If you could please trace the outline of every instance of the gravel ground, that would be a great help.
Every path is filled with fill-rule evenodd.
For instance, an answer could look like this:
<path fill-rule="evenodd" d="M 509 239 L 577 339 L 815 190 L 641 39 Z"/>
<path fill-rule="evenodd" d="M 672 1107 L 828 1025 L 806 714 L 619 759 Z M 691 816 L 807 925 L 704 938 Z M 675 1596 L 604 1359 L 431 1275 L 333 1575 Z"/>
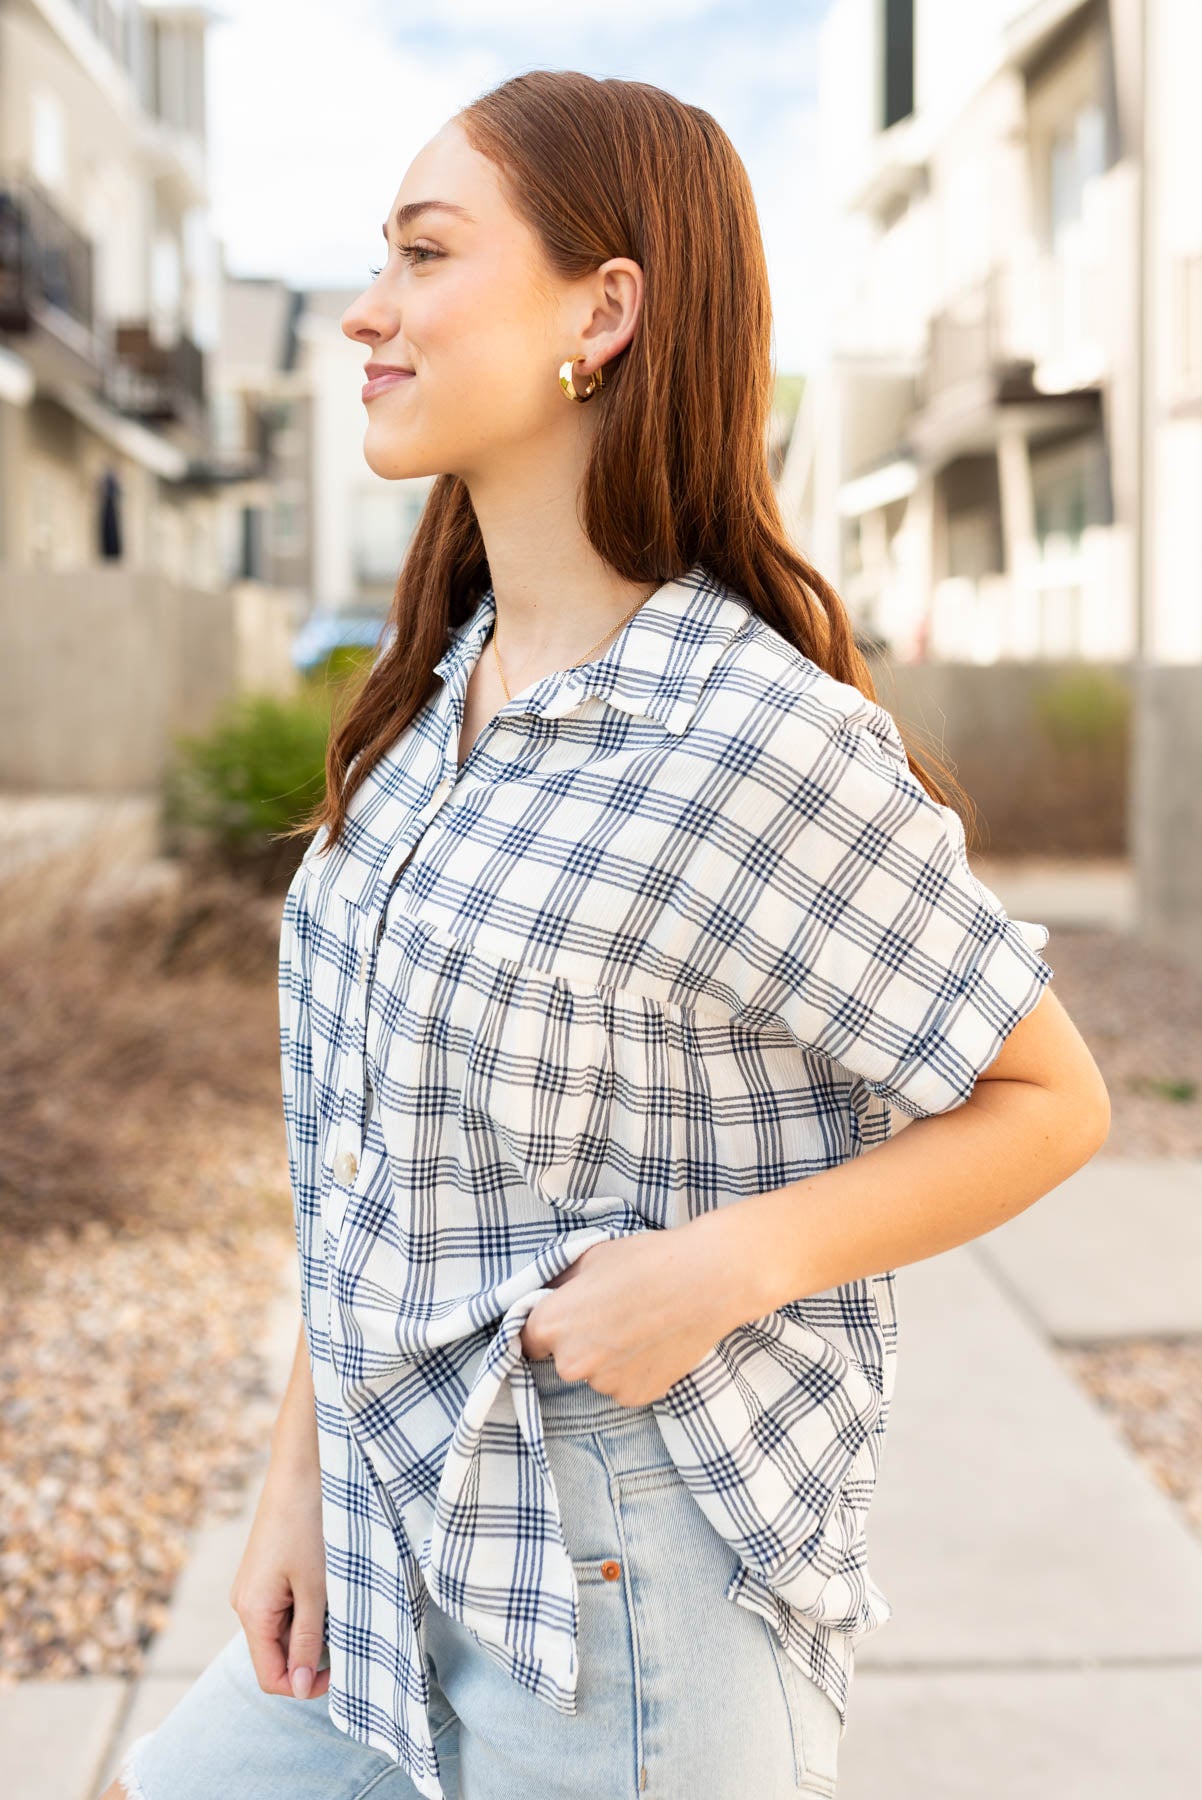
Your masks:
<path fill-rule="evenodd" d="M 1156 1485 L 1181 1507 L 1185 1521 L 1202 1537 L 1202 1335 L 1176 1340 L 1132 1339 L 1101 1346 L 1061 1346 L 1059 1351 L 1063 1364 L 1112 1418 Z"/>
<path fill-rule="evenodd" d="M 0 1286 L 7 1328 L 0 1343 L 0 1462 L 6 1474 L 0 1525 L 0 1682 L 86 1674 L 135 1675 L 166 1611 L 192 1532 L 206 1514 L 236 1511 L 271 1417 L 259 1340 L 294 1244 L 279 1082 L 275 955 L 281 900 L 256 896 L 220 880 L 201 880 L 89 918 L 81 906 L 47 917 L 26 905 L 24 932 L 6 931 L 0 950 L 0 1124 L 6 1153 L 0 1168 Z"/>
<path fill-rule="evenodd" d="M 262 1445 L 265 1370 L 258 1343 L 284 1258 L 295 1254 L 279 1086 L 275 955 L 282 896 L 260 896 L 227 881 L 190 874 L 103 909 L 20 907 L 21 928 L 0 932 L 0 1123 L 7 1153 L 0 1168 L 0 1291 L 9 1328 L 0 1347 L 0 1453 L 8 1493 L 0 1530 L 0 1682 L 94 1673 L 133 1676 L 163 1620 L 191 1532 L 205 1513 L 237 1510 L 250 1466 Z M 1113 1126 L 1102 1156 L 1202 1156 L 1202 978 L 1109 932 L 1059 932 L 1047 947 L 1056 991 L 1096 1056 L 1112 1092 Z M 1067 1367 L 1121 1426 L 1150 1473 L 1202 1533 L 1202 1338 L 1062 1349 Z"/>
<path fill-rule="evenodd" d="M 5 1354 L 0 1362 L 0 1448 L 6 1488 L 0 1570 L 0 1679 L 138 1673 L 144 1648 L 162 1625 L 191 1531 L 203 1513 L 235 1510 L 251 1463 L 261 1447 L 265 1394 L 254 1332 L 280 1285 L 279 1235 L 250 1232 L 220 1237 L 167 1231 L 119 1233 L 110 1222 L 90 1221 L 75 1236 L 55 1225 L 21 1256 L 20 1290 L 6 1294 Z"/>
<path fill-rule="evenodd" d="M 1108 931 L 1052 931 L 1044 954 L 1055 976 L 1051 985 L 1087 1043 L 1107 1083 L 1112 1103 L 1112 1129 L 1100 1155 L 1124 1157 L 1202 1157 L 1202 975 L 1173 958 L 1138 946 L 1130 938 Z"/>

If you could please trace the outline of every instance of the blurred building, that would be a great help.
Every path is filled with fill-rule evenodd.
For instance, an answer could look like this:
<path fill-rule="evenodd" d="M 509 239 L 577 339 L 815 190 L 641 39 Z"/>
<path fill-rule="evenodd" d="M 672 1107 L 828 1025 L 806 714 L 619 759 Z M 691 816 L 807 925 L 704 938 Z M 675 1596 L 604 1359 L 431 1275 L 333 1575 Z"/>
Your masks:
<path fill-rule="evenodd" d="M 215 248 L 207 228 L 204 128 L 204 9 L 57 0 L 0 0 L 0 431 L 0 557 L 9 567 L 62 569 L 113 559 L 205 582 L 217 577 L 204 509 L 181 485 L 191 460 L 203 458 L 208 444 L 204 363 L 215 329 Z M 105 500 L 110 524 L 101 528 Z"/>
<path fill-rule="evenodd" d="M 296 290 L 277 277 L 241 277 L 222 272 L 218 338 L 206 361 L 210 379 L 213 465 L 231 477 L 217 519 L 219 568 L 227 581 L 255 581 L 292 596 L 298 661 L 309 661 L 308 645 L 375 641 L 390 606 L 401 562 L 432 483 L 429 477 L 392 481 L 376 476 L 364 460 L 363 351 L 341 332 L 341 317 L 357 294 L 341 289 Z"/>
<path fill-rule="evenodd" d="M 828 322 L 781 484 L 799 538 L 834 579 L 864 629 L 881 637 L 899 660 L 1129 659 L 1147 632 L 1169 659 L 1202 655 L 1202 612 L 1185 600 L 1202 582 L 1200 358 L 1202 339 L 1202 150 L 1197 96 L 1202 74 L 1202 10 L 1194 0 L 973 0 L 835 0 L 823 30 L 820 78 L 821 135 L 833 254 L 821 266 Z M 1142 556 L 1151 540 L 1170 584 L 1142 593 Z M 1150 29 L 1146 149 L 1140 55 L 1145 16 Z M 1156 462 L 1155 517 L 1147 514 L 1149 463 Z"/>
<path fill-rule="evenodd" d="M 120 0 L 0 0 L 0 785 L 26 789 L 151 790 L 160 777 L 175 732 L 201 727 L 232 691 L 288 683 L 293 604 L 258 581 L 238 582 L 248 559 L 230 565 L 226 519 L 243 482 L 257 494 L 267 471 L 262 420 L 234 456 L 213 445 L 211 365 L 220 330 L 221 258 L 209 226 L 205 125 L 205 7 Z"/>
<path fill-rule="evenodd" d="M 1187 0 L 834 0 L 821 31 L 819 86 L 823 254 L 814 258 L 825 323 L 779 483 L 783 510 L 800 544 L 846 598 L 862 638 L 887 649 L 895 710 L 945 729 L 951 752 L 1003 849 L 1129 858 L 1137 929 L 1202 965 L 1202 841 L 1194 830 L 1202 725 L 1202 4 Z"/>
<path fill-rule="evenodd" d="M 314 550 L 310 570 L 310 590 L 317 619 L 384 620 L 392 599 L 400 566 L 433 482 L 432 476 L 389 480 L 375 474 L 364 459 L 363 446 L 367 415 L 361 396 L 368 351 L 343 333 L 340 321 L 360 290 L 330 288 L 307 290 L 297 324 L 300 357 L 307 372 L 314 408 L 314 433 L 312 446 Z M 356 641 L 353 623 L 348 625 L 347 641 Z"/>
<path fill-rule="evenodd" d="M 309 666 L 339 644 L 375 645 L 392 601 L 400 566 L 431 486 L 431 477 L 387 481 L 371 471 L 362 454 L 366 416 L 361 398 L 366 351 L 343 334 L 340 320 L 357 293 L 336 288 L 295 290 L 280 280 L 225 276 L 222 284 L 221 329 L 211 362 L 216 452 L 227 459 L 263 454 L 261 476 L 254 482 L 241 481 L 229 498 L 221 523 L 221 559 L 230 579 L 258 579 L 296 594 L 294 656 L 298 666 Z"/>

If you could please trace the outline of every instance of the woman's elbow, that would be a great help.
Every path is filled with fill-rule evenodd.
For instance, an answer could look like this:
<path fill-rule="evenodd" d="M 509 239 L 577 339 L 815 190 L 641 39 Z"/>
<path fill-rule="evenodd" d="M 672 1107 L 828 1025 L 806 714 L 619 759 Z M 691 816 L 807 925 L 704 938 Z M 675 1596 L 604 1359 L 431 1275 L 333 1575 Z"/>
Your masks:
<path fill-rule="evenodd" d="M 1051 1091 L 1056 1120 L 1055 1131 L 1063 1149 L 1071 1154 L 1077 1167 L 1084 1165 L 1102 1148 L 1108 1138 L 1111 1126 L 1111 1104 L 1109 1091 L 1100 1071 L 1090 1058 L 1088 1068 L 1076 1070 L 1071 1080 L 1053 1087 Z"/>
<path fill-rule="evenodd" d="M 1088 1153 L 1091 1157 L 1106 1143 L 1111 1127 L 1111 1104 L 1109 1091 L 1099 1072 L 1089 1094 L 1081 1103 L 1083 1121 L 1091 1146 Z"/>

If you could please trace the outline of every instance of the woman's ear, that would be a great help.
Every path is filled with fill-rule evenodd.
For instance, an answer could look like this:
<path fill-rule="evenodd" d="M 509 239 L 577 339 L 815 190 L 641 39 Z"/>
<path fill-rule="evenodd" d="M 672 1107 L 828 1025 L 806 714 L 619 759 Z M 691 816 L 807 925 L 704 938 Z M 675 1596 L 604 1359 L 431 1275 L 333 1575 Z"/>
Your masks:
<path fill-rule="evenodd" d="M 616 257 L 599 266 L 595 274 L 600 280 L 592 318 L 581 336 L 582 346 L 603 343 L 606 361 L 616 356 L 627 347 L 633 337 L 641 314 L 644 280 L 640 266 L 630 258 Z"/>

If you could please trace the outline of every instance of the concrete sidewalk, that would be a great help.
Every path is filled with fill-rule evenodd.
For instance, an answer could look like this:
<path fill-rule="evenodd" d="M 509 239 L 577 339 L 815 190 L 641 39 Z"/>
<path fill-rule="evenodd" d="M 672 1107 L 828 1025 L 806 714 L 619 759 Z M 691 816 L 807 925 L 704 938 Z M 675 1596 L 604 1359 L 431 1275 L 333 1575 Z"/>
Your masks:
<path fill-rule="evenodd" d="M 871 1527 L 872 1566 L 895 1616 L 859 1649 L 849 1726 L 842 1746 L 839 1800 L 1195 1800 L 1202 1714 L 1202 1543 L 1128 1449 L 1115 1426 L 1059 1364 L 1053 1343 L 1146 1332 L 1202 1332 L 1202 1302 L 1194 1276 L 1202 1264 L 1202 1163 L 1124 1163 L 1103 1156 L 1017 1218 L 974 1243 L 897 1272 L 901 1339 L 897 1394 Z M 237 1627 L 227 1597 L 262 1483 L 260 1470 L 241 1517 L 201 1531 L 165 1628 L 138 1683 L 93 1679 L 0 1689 L 0 1735 L 7 1746 L 9 1800 L 92 1800 L 111 1779 L 126 1743 L 159 1720 Z M 294 1287 L 283 1295 L 272 1347 L 282 1392 L 300 1318 Z"/>
<path fill-rule="evenodd" d="M 1100 1157 L 1026 1212 L 971 1244 L 899 1271 L 900 1374 L 869 1539 L 873 1570 L 894 1608 L 894 1617 L 859 1649 L 851 1715 L 841 1754 L 839 1800 L 1196 1800 L 1202 1722 L 1202 1543 L 1128 1448 L 1116 1425 L 1064 1370 L 1051 1345 L 1135 1334 L 1202 1332 L 1202 1163 L 1125 1163 Z"/>

